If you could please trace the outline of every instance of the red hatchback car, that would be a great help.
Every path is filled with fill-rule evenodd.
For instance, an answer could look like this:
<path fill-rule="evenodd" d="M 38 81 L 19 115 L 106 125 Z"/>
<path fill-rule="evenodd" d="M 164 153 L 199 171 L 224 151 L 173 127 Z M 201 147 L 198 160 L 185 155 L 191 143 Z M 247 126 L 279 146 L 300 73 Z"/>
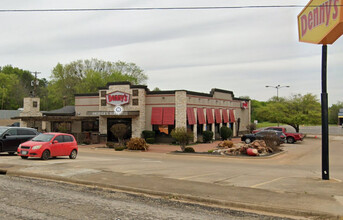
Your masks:
<path fill-rule="evenodd" d="M 18 148 L 18 154 L 22 159 L 26 159 L 29 157 L 37 157 L 46 160 L 52 157 L 63 156 L 69 156 L 70 159 L 74 159 L 77 157 L 78 149 L 77 143 L 73 135 L 68 134 L 64 133 L 42 133 L 35 137 L 29 141 L 22 143 Z"/>

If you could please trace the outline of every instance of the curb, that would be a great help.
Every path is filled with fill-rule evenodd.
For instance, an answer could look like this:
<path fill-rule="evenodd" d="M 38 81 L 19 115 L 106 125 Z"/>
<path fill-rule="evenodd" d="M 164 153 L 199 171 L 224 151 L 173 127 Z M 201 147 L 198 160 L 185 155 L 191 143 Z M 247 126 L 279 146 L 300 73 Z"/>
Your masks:
<path fill-rule="evenodd" d="M 173 151 L 166 154 L 188 156 L 202 156 L 226 158 L 239 159 L 267 159 L 276 157 L 283 154 L 287 152 L 287 150 L 284 150 L 277 153 L 271 155 L 259 156 L 247 156 L 243 155 L 239 156 L 231 155 L 211 154 L 207 154 L 205 151 L 202 155 L 202 153 L 188 153 Z"/>
<path fill-rule="evenodd" d="M 202 205 L 207 206 L 216 206 L 220 208 L 236 209 L 241 210 L 247 212 L 263 212 L 264 214 L 275 215 L 279 216 L 282 215 L 286 215 L 292 218 L 297 217 L 314 217 L 322 219 L 339 219 L 343 217 L 326 213 L 313 211 L 288 209 L 280 207 L 274 206 L 274 207 L 255 204 L 251 203 L 247 203 L 232 201 L 227 201 L 200 197 L 175 193 L 156 191 L 131 187 L 117 185 L 115 186 L 110 184 L 102 183 L 97 183 L 83 180 L 73 179 L 65 177 L 49 175 L 44 175 L 40 174 L 30 173 L 19 171 L 15 171 L 0 169 L 2 173 L 10 176 L 43 179 L 51 181 L 58 181 L 67 183 L 72 184 L 77 184 L 82 185 L 88 187 L 97 187 L 101 188 L 105 190 L 116 191 L 121 191 L 125 193 L 132 194 L 143 194 L 144 196 L 161 197 L 172 200 L 177 201 L 184 203 L 193 203 Z"/>

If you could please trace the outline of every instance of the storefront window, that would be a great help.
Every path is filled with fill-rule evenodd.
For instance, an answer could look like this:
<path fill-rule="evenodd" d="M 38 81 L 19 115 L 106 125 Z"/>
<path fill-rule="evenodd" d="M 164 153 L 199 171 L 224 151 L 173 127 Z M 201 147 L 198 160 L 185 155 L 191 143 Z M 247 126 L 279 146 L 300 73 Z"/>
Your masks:
<path fill-rule="evenodd" d="M 71 122 L 52 122 L 52 131 L 55 132 L 70 133 L 71 131 Z"/>
<path fill-rule="evenodd" d="M 99 130 L 99 121 L 97 120 L 95 121 L 82 121 L 82 132 L 98 132 Z"/>

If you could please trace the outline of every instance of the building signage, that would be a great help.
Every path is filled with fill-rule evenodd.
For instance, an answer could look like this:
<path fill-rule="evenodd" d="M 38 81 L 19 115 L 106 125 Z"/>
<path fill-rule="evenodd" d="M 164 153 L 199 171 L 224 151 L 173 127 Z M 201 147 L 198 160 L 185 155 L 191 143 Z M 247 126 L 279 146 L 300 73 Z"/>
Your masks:
<path fill-rule="evenodd" d="M 317 44 L 331 44 L 335 42 L 343 33 L 343 0 L 311 0 L 298 16 L 298 25 L 299 41 Z"/>
<path fill-rule="evenodd" d="M 117 92 L 113 92 L 106 95 L 106 100 L 108 104 L 117 106 L 118 105 L 124 105 L 129 103 L 130 99 L 130 94 L 124 92 L 116 91 Z"/>
<path fill-rule="evenodd" d="M 241 101 L 241 108 L 243 109 L 247 109 L 248 107 L 248 102 L 247 101 L 243 101 L 242 103 Z"/>

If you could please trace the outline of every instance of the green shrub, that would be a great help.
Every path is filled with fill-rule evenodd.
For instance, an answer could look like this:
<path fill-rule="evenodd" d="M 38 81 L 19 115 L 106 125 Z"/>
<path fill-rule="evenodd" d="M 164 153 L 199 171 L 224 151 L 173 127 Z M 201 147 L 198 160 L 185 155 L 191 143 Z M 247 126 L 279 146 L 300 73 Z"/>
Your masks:
<path fill-rule="evenodd" d="M 193 153 L 195 152 L 194 148 L 190 147 L 185 147 L 185 148 L 184 152 Z"/>
<path fill-rule="evenodd" d="M 146 142 L 149 144 L 154 144 L 155 142 L 155 138 L 146 138 Z"/>
<path fill-rule="evenodd" d="M 226 140 L 231 138 L 232 136 L 232 129 L 225 126 L 224 126 L 220 128 L 220 133 L 222 140 Z"/>
<path fill-rule="evenodd" d="M 213 153 L 214 150 L 212 149 L 207 151 L 209 152 L 207 153 Z"/>
<path fill-rule="evenodd" d="M 149 138 L 155 138 L 155 131 L 145 130 L 143 131 L 142 132 L 142 137 L 146 140 Z"/>
<path fill-rule="evenodd" d="M 183 127 L 181 128 L 174 128 L 176 129 L 172 130 L 171 135 L 179 144 L 181 148 L 182 151 L 185 151 L 185 147 L 189 142 L 189 141 L 193 140 L 193 138 L 194 136 L 192 131 L 187 131 L 187 129 Z"/>
<path fill-rule="evenodd" d="M 250 124 L 249 124 L 245 127 L 247 128 L 249 133 L 252 133 L 255 129 L 256 131 L 256 124 L 254 123 Z"/>
<path fill-rule="evenodd" d="M 115 147 L 115 143 L 113 142 L 107 142 L 106 145 L 108 148 L 114 148 Z"/>
<path fill-rule="evenodd" d="M 126 146 L 117 146 L 119 147 L 114 147 L 115 151 L 124 151 L 122 150 L 126 149 L 128 148 Z"/>
<path fill-rule="evenodd" d="M 203 139 L 204 143 L 207 143 L 212 141 L 213 139 L 213 132 L 211 131 L 204 131 L 203 134 Z"/>
<path fill-rule="evenodd" d="M 148 150 L 149 146 L 143 138 L 131 138 L 127 143 L 127 148 L 130 150 Z"/>

